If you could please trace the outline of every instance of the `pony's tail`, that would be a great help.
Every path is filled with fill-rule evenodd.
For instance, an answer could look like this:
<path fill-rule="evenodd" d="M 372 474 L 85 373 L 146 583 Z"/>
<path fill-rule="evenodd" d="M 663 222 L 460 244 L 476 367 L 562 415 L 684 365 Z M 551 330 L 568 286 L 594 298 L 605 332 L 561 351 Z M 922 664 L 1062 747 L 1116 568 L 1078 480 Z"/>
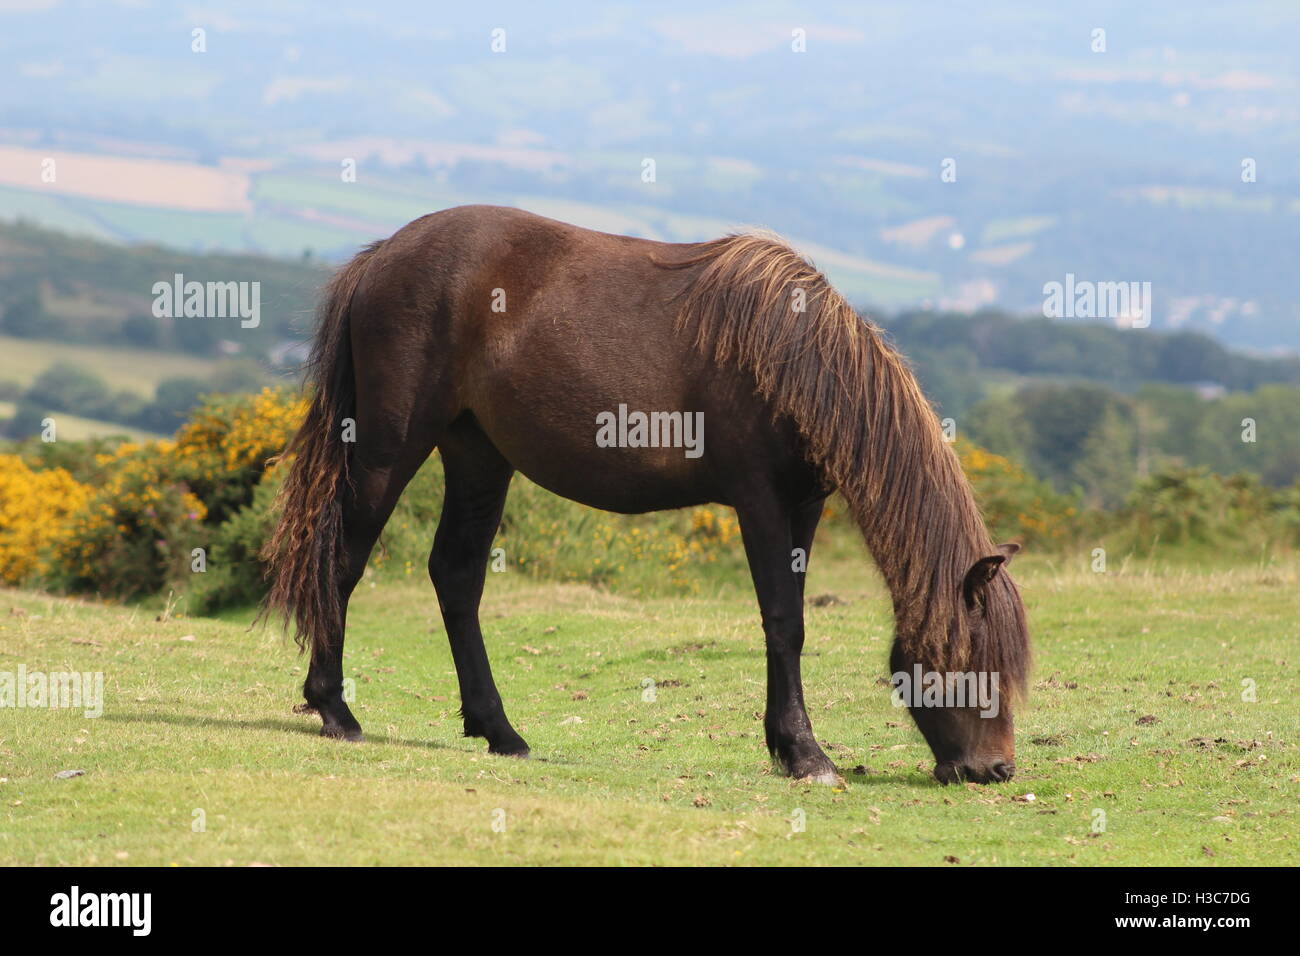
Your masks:
<path fill-rule="evenodd" d="M 344 567 L 343 502 L 348 486 L 348 445 L 343 439 L 344 420 L 355 416 L 355 383 L 350 341 L 350 306 L 356 287 L 381 243 L 374 243 L 360 252 L 330 279 L 319 309 L 319 324 L 307 369 L 306 383 L 314 389 L 305 421 L 279 460 L 288 459 L 289 471 L 274 506 L 280 517 L 274 531 L 260 552 L 271 584 L 257 619 L 279 617 L 284 627 L 293 620 L 300 649 L 325 650 L 332 636 L 341 633 L 342 611 L 338 587 Z"/>

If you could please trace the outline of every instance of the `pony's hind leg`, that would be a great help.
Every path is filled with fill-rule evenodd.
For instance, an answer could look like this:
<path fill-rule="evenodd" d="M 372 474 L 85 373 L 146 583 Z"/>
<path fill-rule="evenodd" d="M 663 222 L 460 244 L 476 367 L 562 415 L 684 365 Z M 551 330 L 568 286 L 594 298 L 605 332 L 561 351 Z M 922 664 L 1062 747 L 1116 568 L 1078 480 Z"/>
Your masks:
<path fill-rule="evenodd" d="M 350 489 L 343 491 L 342 512 L 343 559 L 336 584 L 341 610 L 338 629 L 323 646 L 315 645 L 303 691 L 308 706 L 317 711 L 322 719 L 321 735 L 355 741 L 363 739 L 361 728 L 344 699 L 343 670 L 342 666 L 347 609 L 350 597 L 361 578 L 372 550 L 405 487 L 432 450 L 432 437 L 423 443 L 413 441 L 403 446 L 387 445 L 378 429 L 368 434 L 366 429 L 358 428 L 356 448 L 349 472 Z"/>
<path fill-rule="evenodd" d="M 265 609 L 293 621 L 302 645 L 310 645 L 313 656 L 302 691 L 308 707 L 320 714 L 325 736 L 360 740 L 362 730 L 344 699 L 343 660 L 347 603 L 362 576 L 371 551 L 402 492 L 456 414 L 457 400 L 445 340 L 448 321 L 413 296 L 411 283 L 391 276 L 394 260 L 382 242 L 364 250 L 333 278 L 325 296 L 309 374 L 313 392 L 306 417 L 290 448 L 293 453 L 280 500 L 282 517 L 263 550 L 273 573 Z"/>
<path fill-rule="evenodd" d="M 499 525 L 513 469 L 471 420 L 466 419 L 456 425 L 442 447 L 446 489 L 443 509 L 429 561 L 429 574 L 437 593 L 457 673 L 461 696 L 464 736 L 487 738 L 490 753 L 527 757 L 530 749 L 508 720 L 492 674 L 483 639 L 478 613 L 492 541 Z"/>

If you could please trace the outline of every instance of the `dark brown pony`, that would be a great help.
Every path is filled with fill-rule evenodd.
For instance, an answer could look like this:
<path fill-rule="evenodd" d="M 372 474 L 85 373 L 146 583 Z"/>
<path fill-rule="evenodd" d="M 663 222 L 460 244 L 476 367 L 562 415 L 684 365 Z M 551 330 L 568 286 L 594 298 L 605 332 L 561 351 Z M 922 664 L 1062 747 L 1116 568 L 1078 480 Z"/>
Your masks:
<path fill-rule="evenodd" d="M 907 365 L 806 260 L 778 239 L 742 234 L 698 244 L 668 244 L 589 231 L 512 209 L 470 205 L 425 216 L 363 251 L 335 275 L 325 295 L 309 377 L 314 393 L 281 496 L 282 517 L 264 552 L 273 580 L 265 609 L 295 621 L 299 641 L 313 652 L 303 696 L 322 716 L 324 735 L 360 740 L 362 730 L 343 699 L 342 659 L 347 601 L 402 490 L 436 446 L 444 463 L 446 494 L 429 564 L 457 668 L 465 735 L 486 737 L 490 752 L 526 756 L 529 748 L 507 719 L 487 658 L 477 615 L 487 562 L 512 475 L 517 469 L 552 492 L 599 509 L 634 514 L 714 502 L 735 507 L 761 611 L 767 651 L 766 740 L 780 768 L 796 777 L 833 782 L 837 771 L 814 739 L 801 688 L 804 565 L 827 494 L 838 489 L 848 502 L 893 597 L 897 628 L 890 666 L 897 673 L 936 673 L 947 687 L 969 674 L 994 675 L 1002 698 L 993 715 L 971 702 L 907 700 L 935 756 L 938 779 L 1006 780 L 1015 769 L 1011 704 L 1025 686 L 1029 641 L 1019 593 L 1002 566 L 1017 548 L 993 546 L 954 454 Z M 698 458 L 669 441 L 606 447 L 597 441 L 599 422 L 622 406 L 634 412 L 700 413 L 707 428 Z"/>

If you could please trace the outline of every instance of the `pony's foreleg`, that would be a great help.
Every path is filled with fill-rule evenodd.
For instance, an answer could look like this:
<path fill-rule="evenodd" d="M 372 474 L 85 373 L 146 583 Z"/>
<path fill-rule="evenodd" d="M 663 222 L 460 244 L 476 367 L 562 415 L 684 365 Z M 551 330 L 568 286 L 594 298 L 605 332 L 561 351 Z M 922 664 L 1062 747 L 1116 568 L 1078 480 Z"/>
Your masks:
<path fill-rule="evenodd" d="M 345 622 L 350 596 L 363 575 L 370 554 L 402 491 L 432 450 L 432 439 L 425 443 L 415 442 L 390 450 L 385 447 L 380 436 L 359 428 L 356 450 L 350 470 L 350 489 L 343 492 L 342 527 L 344 555 L 336 583 L 341 611 L 336 632 L 331 632 L 324 646 L 314 645 L 310 666 L 303 690 L 305 700 L 322 718 L 322 735 L 356 741 L 362 740 L 362 730 L 344 699 L 343 660 Z"/>
<path fill-rule="evenodd" d="M 529 747 L 509 722 L 491 672 L 479 620 L 479 608 L 492 541 L 500 521 L 513 468 L 474 427 L 458 430 L 455 438 L 445 443 L 442 449 L 446 489 L 444 504 L 429 562 L 429 574 L 437 593 L 458 677 L 465 737 L 486 737 L 490 753 L 528 757 Z"/>
<path fill-rule="evenodd" d="M 792 547 L 801 551 L 803 572 L 798 574 L 798 579 L 801 609 L 803 605 L 807 575 L 806 571 L 811 558 L 811 552 L 816 529 L 823 515 L 825 504 L 825 498 L 821 497 L 800 506 L 794 510 L 791 521 Z"/>
<path fill-rule="evenodd" d="M 805 707 L 801 677 L 800 656 L 804 642 L 802 569 L 793 552 L 797 546 L 807 551 L 817 521 L 808 515 L 808 505 L 801 508 L 787 506 L 772 489 L 765 489 L 738 499 L 736 505 L 748 561 L 759 601 L 766 643 L 767 675 L 767 704 L 764 723 L 768 749 L 781 769 L 793 777 L 831 784 L 839 779 L 836 769 L 817 743 Z"/>

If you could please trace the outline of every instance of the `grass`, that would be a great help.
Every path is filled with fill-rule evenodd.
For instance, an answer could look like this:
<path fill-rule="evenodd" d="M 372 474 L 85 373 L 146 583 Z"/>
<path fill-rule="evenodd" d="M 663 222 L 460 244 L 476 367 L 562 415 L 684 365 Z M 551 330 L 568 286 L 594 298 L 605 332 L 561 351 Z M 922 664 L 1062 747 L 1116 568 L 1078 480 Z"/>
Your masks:
<path fill-rule="evenodd" d="M 247 614 L 196 620 L 9 590 L 0 599 L 0 671 L 103 671 L 106 703 L 98 720 L 67 709 L 0 709 L 0 864 L 586 864 L 1175 865 L 1295 864 L 1300 715 L 1295 659 L 1299 564 L 1198 570 L 1150 566 L 1101 576 L 1063 563 L 1022 561 L 1019 574 L 1036 634 L 1037 663 L 1031 702 L 1018 719 L 1018 775 L 1010 785 L 940 787 L 930 776 L 931 756 L 905 713 L 892 708 L 882 681 L 891 627 L 885 595 L 854 549 L 823 550 L 810 575 L 809 596 L 832 590 L 844 603 L 809 608 L 805 678 L 814 726 L 848 782 L 842 789 L 800 784 L 771 774 L 762 740 L 763 652 L 752 593 L 735 581 L 703 597 L 634 599 L 581 586 L 540 583 L 514 572 L 490 576 L 482 617 L 506 708 L 534 751 L 529 762 L 489 757 L 480 741 L 460 738 L 454 673 L 432 589 L 417 575 L 367 578 L 354 601 L 346 667 L 368 740 L 357 746 L 319 739 L 317 718 L 292 714 L 305 664 L 278 636 L 246 630 Z M 1255 681 L 1256 701 L 1241 700 L 1246 679 Z M 654 701 L 642 700 L 647 677 L 657 683 Z"/>

